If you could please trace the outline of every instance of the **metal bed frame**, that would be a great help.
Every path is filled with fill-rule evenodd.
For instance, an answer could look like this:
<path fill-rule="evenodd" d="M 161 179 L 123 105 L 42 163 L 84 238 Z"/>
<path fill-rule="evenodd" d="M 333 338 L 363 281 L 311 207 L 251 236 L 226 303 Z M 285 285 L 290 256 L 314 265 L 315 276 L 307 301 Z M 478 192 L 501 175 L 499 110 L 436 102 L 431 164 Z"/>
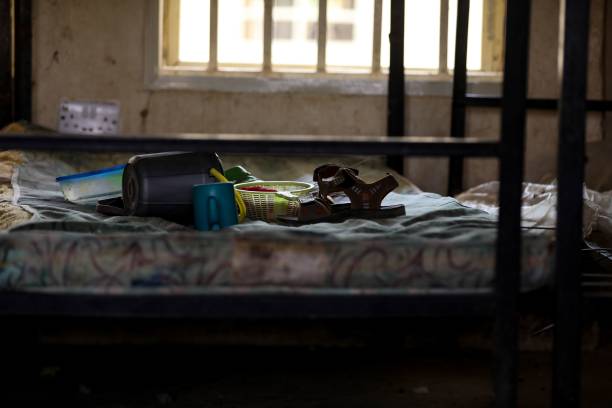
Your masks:
<path fill-rule="evenodd" d="M 449 193 L 461 191 L 463 157 L 495 157 L 500 161 L 500 203 L 495 288 L 490 290 L 437 291 L 409 291 L 404 295 L 298 295 L 268 294 L 135 296 L 0 293 L 0 316 L 14 318 L 30 316 L 197 318 L 221 319 L 230 318 L 369 318 L 431 316 L 495 316 L 496 350 L 495 398 L 497 407 L 517 407 L 518 349 L 518 322 L 521 255 L 521 196 L 523 176 L 526 113 L 528 109 L 560 109 L 559 148 L 559 203 L 556 257 L 556 312 L 554 349 L 553 402 L 555 407 L 575 407 L 580 405 L 580 348 L 582 292 L 580 282 L 580 255 L 582 220 L 582 188 L 584 177 L 585 116 L 587 110 L 610 110 L 612 101 L 586 101 L 586 67 L 590 1 L 565 0 L 562 94 L 560 100 L 527 99 L 527 77 L 530 0 L 507 0 L 503 97 L 495 98 L 467 94 L 466 56 L 469 0 L 460 0 L 458 12 L 451 129 L 452 138 L 404 137 L 404 0 L 392 0 L 391 45 L 388 102 L 388 137 L 284 137 L 192 134 L 188 135 L 121 135 L 97 137 L 57 134 L 7 134 L 0 137 L 0 149 L 155 152 L 165 150 L 214 151 L 225 153 L 298 154 L 346 154 L 389 155 L 389 164 L 401 171 L 404 156 L 450 156 Z M 1 0 L 0 8 L 0 123 L 13 119 L 31 119 L 31 80 L 32 58 L 31 33 L 31 0 L 14 0 L 14 13 L 10 13 L 11 1 Z M 487 140 L 465 137 L 465 113 L 469 106 L 502 107 L 501 139 Z M 10 78 L 10 62 L 11 48 L 14 53 L 14 78 Z"/>

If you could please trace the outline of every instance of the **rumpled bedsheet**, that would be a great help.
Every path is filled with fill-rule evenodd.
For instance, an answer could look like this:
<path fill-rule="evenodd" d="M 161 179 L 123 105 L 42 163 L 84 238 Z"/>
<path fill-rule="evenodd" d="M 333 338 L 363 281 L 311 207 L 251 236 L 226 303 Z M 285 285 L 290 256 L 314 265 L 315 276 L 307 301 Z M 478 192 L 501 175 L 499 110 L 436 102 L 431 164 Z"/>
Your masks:
<path fill-rule="evenodd" d="M 15 203 L 33 215 L 31 220 L 0 234 L 0 288 L 5 290 L 68 291 L 100 293 L 169 292 L 175 293 L 234 288 L 247 291 L 264 288 L 317 290 L 343 288 L 374 291 L 447 288 L 491 288 L 494 279 L 496 226 L 495 217 L 483 211 L 463 205 L 452 198 L 421 192 L 407 185 L 402 194 L 391 193 L 383 204 L 405 204 L 407 216 L 378 221 L 353 219 L 337 224 L 322 223 L 295 228 L 252 221 L 218 232 L 202 232 L 158 218 L 108 217 L 95 213 L 94 208 L 66 203 L 54 178 L 75 171 L 77 166 L 55 156 L 39 153 L 26 153 L 24 162 L 16 167 L 12 182 Z M 549 284 L 551 267 L 551 235 L 549 231 L 524 231 L 522 280 L 523 290 L 534 289 Z M 266 173 L 258 176 L 270 178 Z"/>
<path fill-rule="evenodd" d="M 545 184 L 524 182 L 522 193 L 522 225 L 526 228 L 556 229 L 558 192 L 556 182 Z M 612 191 L 600 192 L 587 188 L 585 184 L 583 191 L 583 238 L 588 241 L 594 241 L 600 246 L 608 248 L 612 247 Z M 492 181 L 472 188 L 458 195 L 457 199 L 464 204 L 474 208 L 479 208 L 495 216 L 499 213 L 498 199 L 499 181 Z"/>

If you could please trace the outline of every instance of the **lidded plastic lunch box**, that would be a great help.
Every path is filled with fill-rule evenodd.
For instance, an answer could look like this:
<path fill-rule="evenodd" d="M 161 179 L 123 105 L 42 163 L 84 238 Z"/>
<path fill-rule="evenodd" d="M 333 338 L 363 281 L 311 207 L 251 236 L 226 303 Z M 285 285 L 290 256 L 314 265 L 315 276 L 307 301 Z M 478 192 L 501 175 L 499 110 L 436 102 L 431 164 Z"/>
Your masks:
<path fill-rule="evenodd" d="M 64 176 L 55 179 L 59 183 L 65 198 L 69 201 L 80 204 L 94 204 L 99 200 L 122 196 L 122 181 L 125 165 L 119 165 L 113 167 L 87 172 Z"/>

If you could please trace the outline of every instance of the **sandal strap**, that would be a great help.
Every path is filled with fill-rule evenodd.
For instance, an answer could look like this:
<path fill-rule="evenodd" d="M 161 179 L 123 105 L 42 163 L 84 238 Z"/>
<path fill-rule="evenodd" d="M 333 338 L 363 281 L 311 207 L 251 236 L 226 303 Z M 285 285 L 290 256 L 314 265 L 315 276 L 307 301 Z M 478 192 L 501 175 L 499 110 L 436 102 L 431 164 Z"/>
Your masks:
<path fill-rule="evenodd" d="M 343 192 L 352 184 L 351 180 L 347 180 L 345 173 L 353 173 L 347 169 L 340 169 L 336 174 L 330 177 L 326 178 L 320 180 L 318 184 L 319 188 L 319 196 L 326 201 L 330 201 L 329 196 L 334 193 Z"/>
<path fill-rule="evenodd" d="M 345 180 L 343 192 L 348 196 L 351 201 L 351 209 L 357 209 L 376 210 L 381 208 L 382 200 L 399 185 L 396 179 L 391 174 L 387 174 L 386 176 L 379 180 L 369 184 L 365 182 L 353 173 L 346 171 L 343 175 Z"/>
<path fill-rule="evenodd" d="M 314 197 L 310 196 L 312 197 L 299 198 L 300 204 L 298 212 L 298 221 L 302 222 L 306 222 L 316 220 L 327 217 L 331 215 L 331 209 L 327 202 L 323 200 L 319 197 Z"/>
<path fill-rule="evenodd" d="M 346 167 L 342 167 L 338 165 L 332 164 L 325 164 L 317 167 L 313 172 L 313 180 L 318 183 L 321 179 L 333 177 L 341 168 L 346 168 L 352 172 L 357 175 L 359 174 L 359 170 L 354 168 Z"/>
<path fill-rule="evenodd" d="M 333 164 L 326 164 L 316 168 L 313 173 L 313 180 L 317 182 L 319 189 L 319 197 L 331 204 L 331 202 L 328 197 L 331 194 L 343 191 L 344 187 L 341 185 L 344 181 L 341 174 L 341 170 L 345 169 L 354 173 L 355 174 L 359 174 L 359 169 L 341 167 Z"/>

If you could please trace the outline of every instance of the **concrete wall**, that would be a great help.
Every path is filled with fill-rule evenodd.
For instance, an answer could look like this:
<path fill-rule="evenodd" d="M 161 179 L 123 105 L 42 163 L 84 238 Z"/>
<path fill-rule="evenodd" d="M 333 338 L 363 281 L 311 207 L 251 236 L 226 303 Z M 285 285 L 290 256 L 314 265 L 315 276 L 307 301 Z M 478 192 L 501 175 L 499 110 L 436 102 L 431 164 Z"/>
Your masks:
<path fill-rule="evenodd" d="M 160 133 L 173 132 L 374 135 L 384 134 L 386 127 L 386 100 L 385 96 L 333 95 L 294 93 L 263 94 L 186 91 L 151 91 L 146 89 L 144 80 L 145 12 L 146 0 L 112 0 L 98 1 L 74 0 L 34 0 L 34 121 L 55 128 L 57 107 L 61 98 L 116 100 L 121 102 L 123 131 L 127 133 L 142 132 Z M 533 3 L 529 94 L 534 97 L 554 97 L 558 96 L 557 53 L 559 29 L 558 0 L 538 0 Z M 551 180 L 555 172 L 557 116 L 550 112 L 534 112 L 529 115 L 526 178 L 533 181 Z M 450 97 L 407 97 L 407 131 L 409 135 L 447 136 L 449 132 L 450 116 Z M 590 97 L 600 97 L 602 93 L 603 0 L 594 0 L 589 90 Z M 446 191 L 446 159 L 409 159 L 408 176 L 424 189 L 439 192 Z M 471 109 L 468 116 L 467 131 L 469 136 L 488 137 L 499 135 L 499 113 L 494 110 Z M 472 160 L 466 170 L 467 184 L 472 185 L 496 178 L 497 167 L 494 160 Z M 589 122 L 589 135 L 594 140 L 602 140 L 602 118 L 596 115 Z M 592 157 L 612 146 L 608 139 L 593 143 L 591 150 Z M 590 170 L 591 183 L 598 183 L 597 187 L 608 186 L 607 178 L 604 182 Z M 601 162 L 601 158 L 592 158 L 592 162 Z"/>

